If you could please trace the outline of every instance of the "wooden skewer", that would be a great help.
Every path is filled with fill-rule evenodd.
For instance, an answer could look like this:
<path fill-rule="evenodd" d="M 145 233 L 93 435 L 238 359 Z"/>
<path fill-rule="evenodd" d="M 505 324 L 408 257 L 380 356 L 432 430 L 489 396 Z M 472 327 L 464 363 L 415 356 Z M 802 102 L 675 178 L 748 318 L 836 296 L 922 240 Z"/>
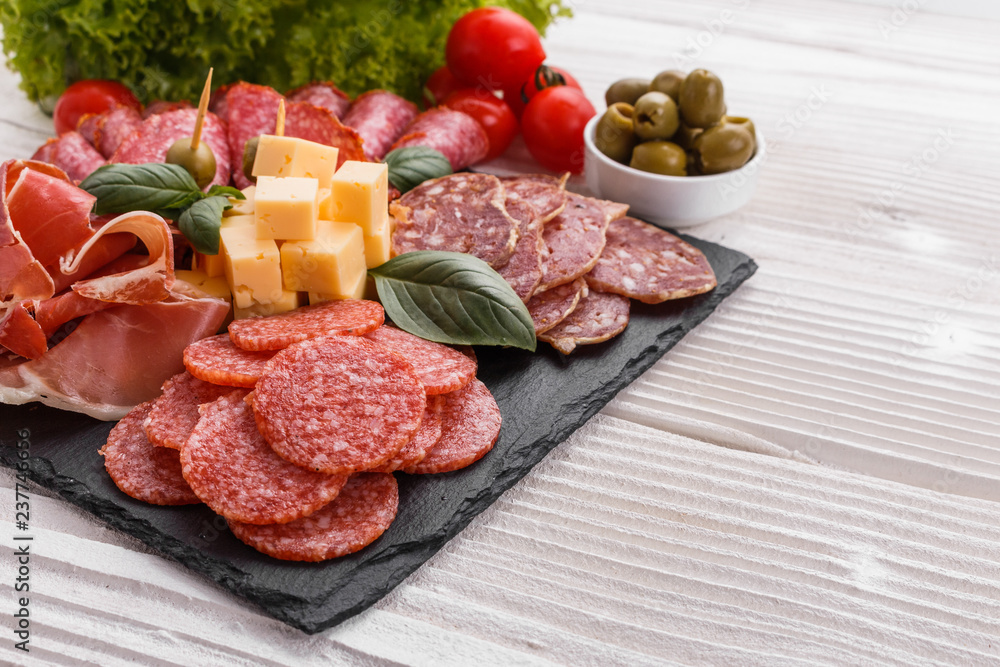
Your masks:
<path fill-rule="evenodd" d="M 275 136 L 284 136 L 285 124 L 285 104 L 284 99 L 280 100 L 276 121 Z"/>
<path fill-rule="evenodd" d="M 205 116 L 207 112 L 211 93 L 211 81 L 214 68 L 210 68 L 202 93 L 200 100 L 193 134 L 191 142 L 191 150 L 194 151 L 198 149 L 199 145 Z"/>

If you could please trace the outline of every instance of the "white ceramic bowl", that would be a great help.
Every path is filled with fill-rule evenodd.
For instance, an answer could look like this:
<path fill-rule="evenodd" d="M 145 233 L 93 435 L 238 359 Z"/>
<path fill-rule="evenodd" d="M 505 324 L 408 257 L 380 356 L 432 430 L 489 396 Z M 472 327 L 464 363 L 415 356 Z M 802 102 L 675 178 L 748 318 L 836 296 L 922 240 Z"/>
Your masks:
<path fill-rule="evenodd" d="M 661 175 L 640 171 L 614 161 L 599 151 L 594 144 L 595 128 L 602 115 L 598 113 L 587 125 L 584 132 L 585 144 L 585 174 L 587 185 L 597 196 L 630 205 L 629 215 L 664 226 L 675 228 L 690 226 L 731 213 L 748 202 L 756 189 L 758 175 L 766 154 L 765 140 L 760 133 L 756 133 L 757 149 L 749 162 L 738 170 L 716 175 L 679 177 Z"/>

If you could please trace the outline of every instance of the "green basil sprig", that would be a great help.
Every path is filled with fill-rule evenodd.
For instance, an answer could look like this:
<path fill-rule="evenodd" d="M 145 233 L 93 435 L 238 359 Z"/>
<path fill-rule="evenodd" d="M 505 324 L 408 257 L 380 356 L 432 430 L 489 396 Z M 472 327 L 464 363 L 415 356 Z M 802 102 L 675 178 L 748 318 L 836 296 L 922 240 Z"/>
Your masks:
<path fill-rule="evenodd" d="M 416 251 L 402 254 L 369 271 L 375 282 L 379 297 L 387 314 L 397 326 L 424 339 L 451 344 L 494 345 L 510 346 L 535 351 L 536 337 L 532 320 L 525 306 L 505 280 L 483 260 L 462 253 L 435 251 Z"/>
<path fill-rule="evenodd" d="M 245 196 L 238 189 L 227 186 L 212 186 L 207 193 L 202 192 L 189 172 L 179 165 L 160 163 L 141 164 L 111 164 L 103 166 L 91 173 L 79 186 L 96 197 L 94 213 L 98 215 L 125 213 L 135 211 L 152 211 L 164 217 L 177 220 L 182 232 L 196 250 L 205 254 L 217 255 L 219 248 L 219 231 L 223 211 L 231 207 L 227 197 L 243 200 Z"/>
<path fill-rule="evenodd" d="M 388 181 L 403 194 L 427 180 L 445 176 L 453 173 L 452 167 L 449 161 L 441 152 L 429 147 L 419 146 L 413 146 L 392 150 L 385 158 L 385 162 L 388 168 Z"/>

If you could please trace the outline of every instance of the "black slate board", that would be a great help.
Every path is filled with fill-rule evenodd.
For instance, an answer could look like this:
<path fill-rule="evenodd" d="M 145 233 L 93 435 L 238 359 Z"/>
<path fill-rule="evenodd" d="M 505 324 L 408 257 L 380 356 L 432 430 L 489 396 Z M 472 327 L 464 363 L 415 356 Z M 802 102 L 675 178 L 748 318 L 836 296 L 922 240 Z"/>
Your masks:
<path fill-rule="evenodd" d="M 480 378 L 493 393 L 501 409 L 504 425 L 494 450 L 471 467 L 451 473 L 419 476 L 399 474 L 400 504 L 397 519 L 379 540 L 356 554 L 325 563 L 313 564 L 282 562 L 263 555 L 235 540 L 221 519 L 203 505 L 171 508 L 152 506 L 125 496 L 111 483 L 98 452 L 113 424 L 39 405 L 0 406 L 0 463 L 15 469 L 18 432 L 28 429 L 30 446 L 29 478 L 116 527 L 260 606 L 268 614 L 307 633 L 316 633 L 339 623 L 369 607 L 409 575 L 579 427 L 700 323 L 758 267 L 748 256 L 715 244 L 683 237 L 704 252 L 714 268 L 720 285 L 709 294 L 653 306 L 633 302 L 630 324 L 623 334 L 603 344 L 582 347 L 566 358 L 543 343 L 535 355 L 518 349 L 477 348 Z"/>

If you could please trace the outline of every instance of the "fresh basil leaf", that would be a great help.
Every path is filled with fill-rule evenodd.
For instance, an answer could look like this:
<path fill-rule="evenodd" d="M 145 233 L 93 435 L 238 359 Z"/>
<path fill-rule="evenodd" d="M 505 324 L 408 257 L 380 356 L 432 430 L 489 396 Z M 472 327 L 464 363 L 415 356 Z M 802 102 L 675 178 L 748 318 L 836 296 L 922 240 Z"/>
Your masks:
<path fill-rule="evenodd" d="M 123 213 L 142 210 L 151 211 L 166 209 L 179 209 L 190 205 L 204 196 L 191 175 L 182 166 L 162 163 L 142 164 L 112 164 L 103 166 L 90 174 L 79 186 L 96 197 L 94 212 L 99 215 L 110 213 Z"/>
<path fill-rule="evenodd" d="M 231 197 L 238 200 L 245 200 L 246 198 L 244 194 L 239 189 L 229 186 L 212 185 L 206 195 L 207 197 L 218 196 L 224 196 Z"/>
<path fill-rule="evenodd" d="M 206 255 L 215 255 L 219 253 L 220 239 L 220 230 L 223 211 L 231 206 L 226 197 L 222 196 L 213 196 L 198 201 L 182 213 L 178 221 L 178 227 L 196 251 Z"/>
<path fill-rule="evenodd" d="M 375 281 L 379 297 L 387 314 L 397 326 L 424 339 L 451 344 L 498 345 L 511 346 L 534 351 L 537 344 L 532 320 L 525 306 L 504 279 L 486 263 L 475 257 L 461 253 L 437 251 L 416 251 L 402 254 L 368 271 Z"/>
<path fill-rule="evenodd" d="M 385 158 L 385 162 L 388 168 L 388 179 L 400 192 L 405 193 L 425 181 L 445 176 L 453 173 L 452 167 L 449 161 L 441 152 L 429 147 L 419 146 L 413 146 L 393 150 Z"/>

